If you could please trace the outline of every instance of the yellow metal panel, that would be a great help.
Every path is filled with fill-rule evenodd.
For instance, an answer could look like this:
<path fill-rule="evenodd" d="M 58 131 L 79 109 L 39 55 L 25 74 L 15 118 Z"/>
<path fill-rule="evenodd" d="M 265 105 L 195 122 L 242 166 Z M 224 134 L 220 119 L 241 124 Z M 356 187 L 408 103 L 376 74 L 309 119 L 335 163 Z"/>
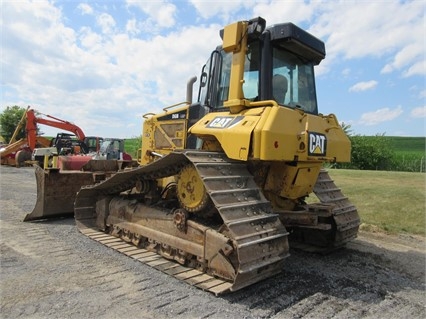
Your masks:
<path fill-rule="evenodd" d="M 163 113 L 155 114 L 149 114 L 144 116 L 145 120 L 143 124 L 142 135 L 142 148 L 139 160 L 140 164 L 147 164 L 156 159 L 148 153 L 155 152 L 159 154 L 166 155 L 176 149 L 181 149 L 185 147 L 188 112 L 188 105 L 177 107 L 181 104 L 177 104 L 167 108 L 165 108 Z"/>
<path fill-rule="evenodd" d="M 253 139 L 252 144 L 253 158 L 258 159 L 260 158 L 261 146 L 261 142 L 260 142 L 262 134 L 262 130 L 269 116 L 271 109 L 272 108 L 268 107 L 263 110 L 263 112 L 261 118 L 253 132 Z"/>
<path fill-rule="evenodd" d="M 223 48 L 225 52 L 229 52 L 238 50 L 240 46 L 240 43 L 242 34 L 243 24 L 242 22 L 237 22 L 232 24 L 228 25 L 224 28 L 223 39 Z"/>
<path fill-rule="evenodd" d="M 331 161 L 346 162 L 350 160 L 350 141 L 338 124 L 335 115 L 323 116 L 318 116 L 306 114 L 297 110 L 278 106 L 248 109 L 238 114 L 233 114 L 226 112 L 208 114 L 200 121 L 191 128 L 191 133 L 203 138 L 211 139 L 213 137 L 220 143 L 227 156 L 234 159 L 245 160 L 249 158 L 271 161 L 312 161 L 316 162 Z"/>
<path fill-rule="evenodd" d="M 272 192 L 286 198 L 295 199 L 308 195 L 313 191 L 313 187 L 317 179 L 321 166 L 321 162 L 305 163 L 300 162 L 294 166 L 284 165 L 280 162 L 275 162 L 271 164 L 265 186 L 265 190 Z"/>
<path fill-rule="evenodd" d="M 279 160 L 292 161 L 297 153 L 298 147 L 299 145 L 298 136 L 304 129 L 300 122 L 301 114 L 290 109 L 277 106 L 271 108 L 270 112 L 264 123 L 264 125 L 261 129 L 260 140 L 254 141 L 261 144 L 256 146 L 260 148 L 259 159 L 264 160 Z"/>
<path fill-rule="evenodd" d="M 155 127 L 154 120 L 151 116 L 151 118 L 145 120 L 143 124 L 142 137 L 142 145 L 141 158 L 140 163 L 143 164 L 147 164 L 150 162 L 150 158 L 147 153 L 148 150 L 153 150 L 154 148 L 154 133 Z"/>
<path fill-rule="evenodd" d="M 251 134 L 261 118 L 264 108 L 259 109 L 249 109 L 244 111 L 239 114 L 232 114 L 228 112 L 212 113 L 208 114 L 200 121 L 190 128 L 190 132 L 202 138 L 209 139 L 213 137 L 218 140 L 227 156 L 230 158 L 240 160 L 247 160 L 250 152 Z"/>
<path fill-rule="evenodd" d="M 247 22 L 237 22 L 224 28 L 224 36 L 223 47 L 226 52 L 233 52 L 232 57 L 231 75 L 230 75 L 228 100 L 224 102 L 224 106 L 229 108 L 231 113 L 237 114 L 246 107 L 247 101 L 244 100 L 243 86 L 244 80 L 244 69 L 247 46 Z"/>
<path fill-rule="evenodd" d="M 272 107 L 267 117 L 259 122 L 263 125 L 257 127 L 254 135 L 253 144 L 254 155 L 259 159 L 264 160 L 278 160 L 291 161 L 295 160 L 306 161 L 321 161 L 328 160 L 330 161 L 335 159 L 339 162 L 345 162 L 350 160 L 350 142 L 348 138 L 340 127 L 334 115 L 326 116 L 318 116 L 307 114 L 291 109 L 283 107 Z"/>

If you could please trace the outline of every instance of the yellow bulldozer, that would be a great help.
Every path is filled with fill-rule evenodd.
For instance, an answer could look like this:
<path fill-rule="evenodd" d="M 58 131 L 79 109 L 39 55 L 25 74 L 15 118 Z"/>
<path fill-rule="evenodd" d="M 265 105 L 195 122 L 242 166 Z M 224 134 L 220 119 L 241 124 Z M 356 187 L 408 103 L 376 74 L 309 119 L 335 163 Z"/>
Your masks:
<path fill-rule="evenodd" d="M 188 82 L 186 102 L 164 108 L 162 113 L 144 115 L 142 146 L 138 167 L 125 169 L 91 185 L 83 181 L 74 201 L 74 216 L 81 232 L 99 242 L 160 270 L 216 295 L 240 289 L 277 274 L 285 267 L 285 258 L 289 256 L 289 244 L 308 249 L 318 246 L 325 250 L 332 250 L 343 246 L 357 235 L 360 220 L 356 209 L 343 194 L 323 168 L 325 162 L 346 162 L 350 160 L 350 142 L 333 114 L 323 115 L 318 112 L 314 73 L 314 67 L 325 58 L 325 47 L 323 42 L 292 23 L 282 23 L 266 27 L 266 20 L 259 17 L 248 21 L 240 21 L 227 26 L 219 32 L 223 43 L 215 49 L 201 71 L 197 102 L 192 101 L 194 78 Z M 307 204 L 306 197 L 314 193 L 319 202 Z"/>

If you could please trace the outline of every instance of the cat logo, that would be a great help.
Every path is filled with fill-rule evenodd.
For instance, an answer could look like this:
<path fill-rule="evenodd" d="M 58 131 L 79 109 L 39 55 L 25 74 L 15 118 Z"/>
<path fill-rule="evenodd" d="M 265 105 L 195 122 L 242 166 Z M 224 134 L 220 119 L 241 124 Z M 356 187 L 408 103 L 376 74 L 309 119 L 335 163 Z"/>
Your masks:
<path fill-rule="evenodd" d="M 220 117 L 216 117 L 206 126 L 209 128 L 219 128 L 223 129 L 224 128 L 228 128 L 237 124 L 245 117 L 241 116 L 234 117 L 228 116 L 222 116 Z"/>
<path fill-rule="evenodd" d="M 308 155 L 313 156 L 325 156 L 326 154 L 326 147 L 327 143 L 326 136 L 322 134 L 309 132 L 308 139 L 309 137 L 309 148 Z"/>

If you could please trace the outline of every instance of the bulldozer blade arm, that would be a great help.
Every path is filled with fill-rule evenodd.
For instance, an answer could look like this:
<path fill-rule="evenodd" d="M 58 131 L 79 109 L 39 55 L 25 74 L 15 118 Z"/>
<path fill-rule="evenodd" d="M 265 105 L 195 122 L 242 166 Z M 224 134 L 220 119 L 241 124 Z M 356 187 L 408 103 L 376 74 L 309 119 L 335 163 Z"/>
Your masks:
<path fill-rule="evenodd" d="M 74 203 L 76 194 L 82 186 L 95 184 L 92 172 L 76 171 L 61 171 L 53 169 L 45 170 L 34 164 L 37 187 L 37 200 L 33 211 L 24 218 L 24 221 L 28 221 L 52 218 L 70 215 L 74 214 Z"/>

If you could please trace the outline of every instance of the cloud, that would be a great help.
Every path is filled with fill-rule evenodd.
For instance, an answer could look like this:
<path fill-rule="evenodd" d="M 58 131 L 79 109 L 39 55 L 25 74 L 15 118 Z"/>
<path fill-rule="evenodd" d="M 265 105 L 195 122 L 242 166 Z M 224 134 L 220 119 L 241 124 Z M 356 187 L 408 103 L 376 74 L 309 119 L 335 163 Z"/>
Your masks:
<path fill-rule="evenodd" d="M 423 60 L 417 62 L 411 66 L 406 70 L 403 72 L 403 76 L 406 77 L 414 76 L 415 75 L 420 75 L 418 76 L 424 75 L 426 74 L 425 61 Z"/>
<path fill-rule="evenodd" d="M 111 34 L 113 31 L 116 24 L 116 23 L 113 17 L 110 15 L 106 13 L 102 13 L 95 19 L 97 20 L 97 24 L 101 27 L 103 33 L 106 34 Z"/>
<path fill-rule="evenodd" d="M 396 70 L 399 70 L 405 67 L 414 61 L 421 59 L 425 52 L 423 43 L 413 43 L 403 48 L 395 55 L 392 62 L 385 65 L 381 71 L 382 74 L 390 73 Z M 424 65 L 424 61 L 418 61 L 407 70 L 405 68 L 405 76 L 409 76 L 413 75 L 418 74 L 418 75 L 425 74 Z"/>
<path fill-rule="evenodd" d="M 348 77 L 351 73 L 351 69 L 349 68 L 344 68 L 346 69 L 342 70 L 341 74 L 345 77 Z"/>
<path fill-rule="evenodd" d="M 349 92 L 358 92 L 363 91 L 370 90 L 376 87 L 378 83 L 378 82 L 374 80 L 370 80 L 372 81 L 359 82 L 349 88 Z"/>
<path fill-rule="evenodd" d="M 139 8 L 143 12 L 148 15 L 148 19 L 143 23 L 148 27 L 153 27 L 153 23 L 156 28 L 169 28 L 173 27 L 176 23 L 175 16 L 177 12 L 177 7 L 172 3 L 166 0 L 139 1 L 130 0 L 126 0 L 126 2 L 129 7 L 133 6 Z"/>
<path fill-rule="evenodd" d="M 160 111 L 163 107 L 185 100 L 186 83 L 189 78 L 200 73 L 201 68 L 220 39 L 218 32 L 220 26 L 214 24 L 198 27 L 183 27 L 163 36 L 158 35 L 148 39 L 134 38 L 130 37 L 137 31 L 137 26 L 128 24 L 128 33 L 119 29 L 114 18 L 109 13 L 102 13 L 96 18 L 103 32 L 96 32 L 96 27 L 83 26 L 75 30 L 64 25 L 62 13 L 48 2 L 42 4 L 31 2 L 21 6 L 14 6 L 15 2 L 5 5 L 4 18 L 1 25 L 3 29 L 3 59 L 1 64 L 4 74 L 9 74 L 4 85 L 2 107 L 9 105 L 31 105 L 40 111 L 79 124 L 87 134 L 101 134 L 89 130 L 101 130 L 107 128 L 123 128 L 108 133 L 123 137 L 140 134 L 141 114 Z M 212 39 L 212 41 L 200 41 L 200 39 Z M 132 132 L 124 128 L 132 128 Z"/>
<path fill-rule="evenodd" d="M 128 20 L 126 24 L 126 32 L 127 32 L 132 35 L 136 35 L 140 33 L 141 31 L 138 26 L 137 20 L 135 19 L 130 19 L 132 20 Z"/>
<path fill-rule="evenodd" d="M 92 15 L 94 12 L 92 7 L 86 3 L 81 3 L 77 6 L 78 10 L 79 8 L 84 16 L 86 14 L 88 15 Z"/>
<path fill-rule="evenodd" d="M 87 27 L 82 27 L 78 35 L 78 39 L 82 48 L 93 52 L 93 51 L 101 49 L 103 40 L 103 36 L 93 31 L 91 28 Z"/>
<path fill-rule="evenodd" d="M 315 1 L 308 2 L 304 1 L 257 1 L 254 6 L 249 4 L 253 8 L 252 12 L 254 17 L 259 15 L 266 19 L 266 20 L 269 25 L 277 23 L 288 22 L 292 22 L 296 24 L 310 21 L 316 10 L 320 8 L 319 4 Z M 310 32 L 312 31 L 308 30 Z"/>
<path fill-rule="evenodd" d="M 375 125 L 393 120 L 398 117 L 403 113 L 402 107 L 398 105 L 398 107 L 394 109 L 386 108 L 379 109 L 373 112 L 370 112 L 362 114 L 360 119 L 359 124 L 369 126 Z"/>
<path fill-rule="evenodd" d="M 246 20 L 260 16 L 266 19 L 268 25 L 290 21 L 294 23 L 298 23 L 304 21 L 309 21 L 319 4 L 315 2 L 295 1 L 288 1 L 284 2 L 279 0 L 277 1 L 270 0 L 266 1 L 248 0 L 218 1 L 190 0 L 189 1 L 195 9 L 200 18 L 206 20 L 214 18 L 219 18 L 224 23 L 231 23 L 240 20 Z M 292 17 L 290 18 L 283 18 L 284 17 Z"/>
<path fill-rule="evenodd" d="M 310 30 L 318 37 L 326 42 L 328 58 L 332 60 L 342 58 L 346 60 L 367 57 L 381 58 L 385 57 L 388 62 L 382 68 L 382 73 L 388 73 L 396 70 L 404 72 L 404 76 L 411 76 L 425 73 L 424 67 L 420 68 L 417 64 L 423 60 L 426 53 L 426 47 L 424 43 L 424 13 L 426 9 L 426 1 L 396 1 L 383 3 L 379 1 L 362 2 L 352 1 L 345 1 L 339 2 L 331 1 L 329 2 L 319 2 L 313 14 L 309 19 L 312 23 Z"/>
<path fill-rule="evenodd" d="M 266 19 L 269 25 L 289 21 L 299 24 L 326 43 L 327 57 L 317 68 L 316 75 L 328 73 L 336 59 L 352 60 L 366 57 L 381 58 L 384 63 L 381 73 L 386 73 L 398 71 L 402 76 L 407 77 L 426 74 L 425 66 L 423 61 L 426 54 L 426 47 L 423 41 L 424 35 L 424 13 L 426 9 L 426 1 L 402 1 L 386 2 L 386 5 L 379 1 L 362 2 L 348 1 L 270 1 L 248 1 L 240 0 L 215 2 L 199 0 L 189 0 L 203 20 L 218 16 L 225 22 L 229 22 L 231 15 L 235 21 L 235 13 L 243 14 L 241 18 L 247 19 L 257 16 L 261 16 Z"/>
<path fill-rule="evenodd" d="M 340 70 L 339 64 L 347 68 L 339 76 L 351 78 L 362 73 L 358 66 L 365 62 L 359 58 L 373 57 L 383 73 L 388 72 L 390 78 L 398 83 L 406 77 L 416 76 L 424 72 L 423 13 L 426 6 L 422 1 L 396 1 L 380 5 L 376 2 L 279 1 L 265 0 L 206 1 L 174 2 L 166 0 L 155 1 L 93 2 L 85 0 L 64 6 L 54 1 L 5 1 L 2 6 L 2 71 L 5 75 L 2 80 L 2 105 L 35 105 L 48 114 L 72 121 L 88 129 L 104 129 L 114 125 L 123 128 L 120 132 L 124 136 L 140 134 L 141 114 L 160 111 L 163 107 L 185 99 L 186 82 L 192 75 L 199 75 L 200 69 L 220 40 L 218 33 L 225 23 L 262 16 L 269 24 L 292 21 L 326 42 L 327 57 L 315 71 L 318 76 L 332 70 Z M 375 81 L 358 82 L 350 88 L 351 92 L 384 88 Z M 91 15 L 96 18 L 97 26 L 92 19 L 81 15 Z M 136 127 L 134 132 L 125 131 L 126 127 Z M 426 96 L 425 89 L 415 95 Z M 355 66 L 351 63 L 355 60 L 361 62 Z M 363 74 L 367 79 L 376 77 Z"/>
<path fill-rule="evenodd" d="M 233 15 L 233 13 L 242 9 L 247 8 L 253 7 L 255 0 L 244 0 L 222 1 L 213 1 L 193 0 L 189 0 L 189 2 L 195 9 L 200 16 L 204 19 L 209 19 L 213 17 L 218 17 L 225 22 L 229 22 L 229 18 Z M 245 19 L 249 19 L 253 17 L 245 17 Z"/>
<path fill-rule="evenodd" d="M 410 116 L 414 118 L 422 118 L 426 117 L 426 106 L 422 106 L 424 107 L 419 107 L 415 108 L 410 112 Z"/>

